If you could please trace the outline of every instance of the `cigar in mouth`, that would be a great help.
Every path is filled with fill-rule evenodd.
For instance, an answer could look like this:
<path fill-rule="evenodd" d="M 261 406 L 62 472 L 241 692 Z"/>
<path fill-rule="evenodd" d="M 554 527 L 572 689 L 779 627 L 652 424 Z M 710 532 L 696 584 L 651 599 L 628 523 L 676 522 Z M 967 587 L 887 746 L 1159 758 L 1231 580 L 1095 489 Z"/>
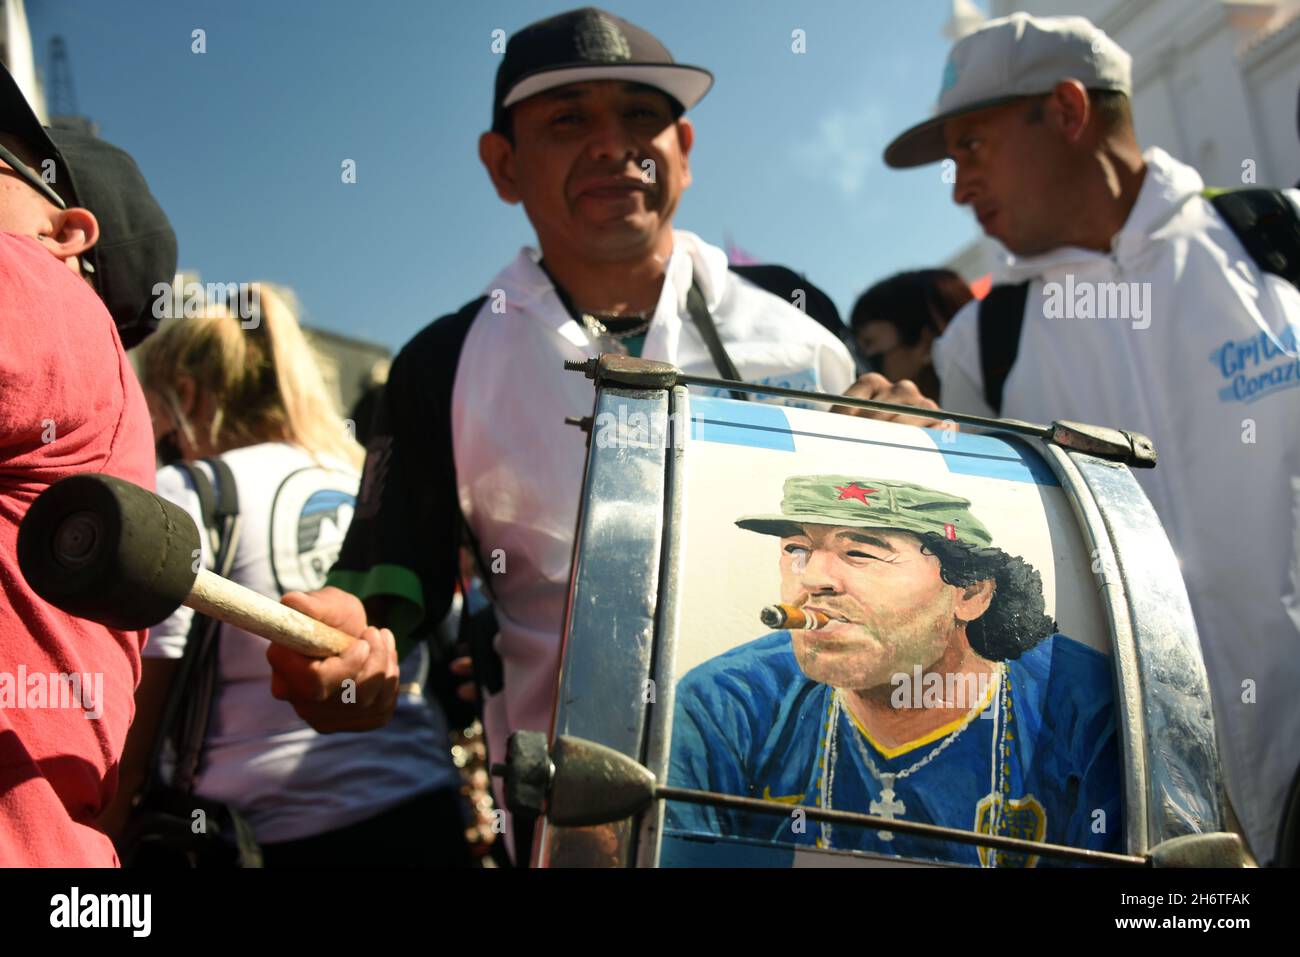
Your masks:
<path fill-rule="evenodd" d="M 781 603 L 765 607 L 761 610 L 760 617 L 763 624 L 774 629 L 818 629 L 826 626 L 831 620 L 830 616 L 818 611 L 810 611 L 787 604 Z"/>

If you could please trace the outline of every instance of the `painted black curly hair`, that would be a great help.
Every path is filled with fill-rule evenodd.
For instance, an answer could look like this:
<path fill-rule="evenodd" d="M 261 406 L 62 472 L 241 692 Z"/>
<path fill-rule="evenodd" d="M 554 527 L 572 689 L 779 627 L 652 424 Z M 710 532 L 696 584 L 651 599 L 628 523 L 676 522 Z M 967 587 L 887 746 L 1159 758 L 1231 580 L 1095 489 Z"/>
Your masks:
<path fill-rule="evenodd" d="M 920 536 L 923 547 L 939 559 L 943 581 L 960 588 L 991 578 L 995 584 L 995 593 L 988 609 L 981 617 L 966 624 L 966 634 L 972 648 L 985 659 L 995 661 L 1016 659 L 1057 630 L 1056 622 L 1046 615 L 1041 576 L 1037 570 L 1023 559 L 992 547 L 982 547 L 948 539 L 936 533 L 927 533 Z"/>

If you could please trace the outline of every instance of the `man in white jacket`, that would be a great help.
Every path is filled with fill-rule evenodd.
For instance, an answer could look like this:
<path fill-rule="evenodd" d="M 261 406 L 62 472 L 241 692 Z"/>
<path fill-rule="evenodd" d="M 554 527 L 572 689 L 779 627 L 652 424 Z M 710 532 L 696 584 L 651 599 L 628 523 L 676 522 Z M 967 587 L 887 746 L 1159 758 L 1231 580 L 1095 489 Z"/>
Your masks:
<path fill-rule="evenodd" d="M 1028 283 L 1018 350 L 1002 385 L 1000 415 L 1031 420 L 1070 419 L 1137 430 L 1152 437 L 1160 459 L 1157 469 L 1137 473 L 1180 558 L 1204 650 L 1230 802 L 1259 861 L 1273 858 L 1286 792 L 1300 761 L 1300 437 L 1299 293 L 1293 284 L 1262 270 L 1201 191 L 1205 186 L 1197 172 L 1157 148 L 1141 151 L 1129 113 L 1130 56 L 1082 17 L 1036 18 L 1020 14 L 990 22 L 958 43 L 949 56 L 936 116 L 898 136 L 884 153 L 890 166 L 907 167 L 945 160 L 955 163 L 954 201 L 971 207 L 984 230 L 1012 253 L 1000 283 Z M 933 349 L 943 408 L 991 416 L 997 397 L 986 390 L 977 302 L 960 311 Z"/>

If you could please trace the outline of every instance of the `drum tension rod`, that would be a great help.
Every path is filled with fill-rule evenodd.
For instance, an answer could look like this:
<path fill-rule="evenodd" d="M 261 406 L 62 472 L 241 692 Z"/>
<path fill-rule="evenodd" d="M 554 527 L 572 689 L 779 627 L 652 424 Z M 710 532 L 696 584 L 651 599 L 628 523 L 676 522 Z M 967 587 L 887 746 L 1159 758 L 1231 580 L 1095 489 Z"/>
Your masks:
<path fill-rule="evenodd" d="M 505 779 L 506 805 L 513 815 L 544 816 L 551 824 L 564 827 L 582 827 L 617 822 L 647 809 L 657 800 L 672 800 L 790 818 L 800 812 L 808 820 L 876 829 L 1036 856 L 1049 857 L 1082 863 L 1126 867 L 1146 867 L 1166 863 L 1154 855 L 1150 858 L 1084 849 L 858 813 L 782 803 L 713 792 L 659 785 L 651 771 L 621 752 L 581 738 L 560 735 L 548 749 L 547 736 L 539 732 L 516 732 L 509 738 L 506 764 L 493 764 L 492 773 Z"/>
<path fill-rule="evenodd" d="M 822 402 L 826 404 L 930 418 L 992 430 L 1028 435 L 1062 447 L 1137 468 L 1155 468 L 1156 452 L 1150 438 L 1137 432 L 1062 420 L 1047 426 L 1011 419 L 993 418 L 939 410 L 935 411 L 894 403 L 685 374 L 669 363 L 609 353 L 583 361 L 565 361 L 564 369 L 581 373 L 600 384 L 643 389 L 670 389 L 678 385 L 705 387 Z"/>

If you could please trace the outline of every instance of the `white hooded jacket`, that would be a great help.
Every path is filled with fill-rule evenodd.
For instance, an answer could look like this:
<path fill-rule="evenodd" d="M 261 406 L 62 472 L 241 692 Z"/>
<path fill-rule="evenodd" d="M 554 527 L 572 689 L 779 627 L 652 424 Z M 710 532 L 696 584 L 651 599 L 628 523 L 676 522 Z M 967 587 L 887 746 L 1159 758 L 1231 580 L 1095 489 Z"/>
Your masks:
<path fill-rule="evenodd" d="M 1009 263 L 999 282 L 1031 282 L 1017 360 L 1005 383 L 1002 416 L 1041 422 L 1066 419 L 1135 430 L 1154 439 L 1158 468 L 1136 473 L 1161 518 L 1180 561 L 1193 606 L 1212 689 L 1220 751 L 1232 804 L 1261 863 L 1273 857 L 1285 795 L 1300 762 L 1300 363 L 1300 290 L 1276 276 L 1263 273 L 1201 192 L 1204 185 L 1197 172 L 1156 148 L 1143 154 L 1148 168 L 1135 205 L 1107 254 L 1070 247 Z M 977 302 L 959 312 L 933 350 L 945 409 L 992 415 L 984 398 L 978 341 Z M 1300 192 L 1286 191 L 1299 208 Z"/>

